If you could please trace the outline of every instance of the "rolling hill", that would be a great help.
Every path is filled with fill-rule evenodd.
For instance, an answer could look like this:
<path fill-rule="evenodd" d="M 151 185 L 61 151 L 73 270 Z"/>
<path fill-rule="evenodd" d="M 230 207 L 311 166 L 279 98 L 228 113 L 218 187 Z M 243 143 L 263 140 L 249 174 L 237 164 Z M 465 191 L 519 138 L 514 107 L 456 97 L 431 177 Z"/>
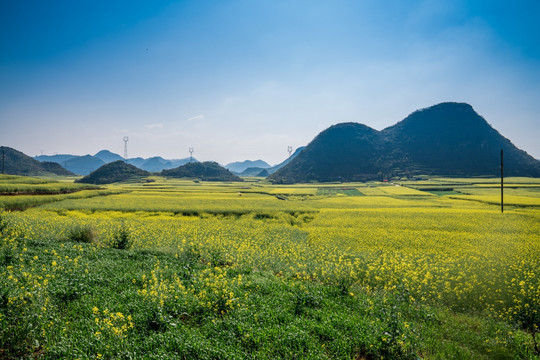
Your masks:
<path fill-rule="evenodd" d="M 240 177 L 236 176 L 227 169 L 214 162 L 191 162 L 176 168 L 162 171 L 161 175 L 170 177 L 181 178 L 193 178 L 208 181 L 244 181 Z"/>
<path fill-rule="evenodd" d="M 273 182 L 284 183 L 319 181 L 323 182 L 338 181 L 361 181 L 424 174 L 431 174 L 457 176 L 498 176 L 500 171 L 500 150 L 504 149 L 505 159 L 505 176 L 540 176 L 540 162 L 516 147 L 488 124 L 486 120 L 476 113 L 470 105 L 462 103 L 442 103 L 431 107 L 416 111 L 398 123 L 381 131 L 376 130 L 360 123 L 344 123 L 335 125 L 322 132 L 299 154 L 286 165 L 269 177 Z"/>
<path fill-rule="evenodd" d="M 131 179 L 145 177 L 151 174 L 121 160 L 118 160 L 102 166 L 88 175 L 80 179 L 75 182 L 93 184 L 107 184 L 129 180 Z"/>
<path fill-rule="evenodd" d="M 40 162 L 32 158 L 17 150 L 7 147 L 2 146 L 0 149 L 0 174 L 3 170 L 5 174 L 16 175 L 32 176 L 47 175 L 52 174 L 65 176 L 74 175 L 72 172 L 68 171 L 58 164 L 54 162 Z"/>

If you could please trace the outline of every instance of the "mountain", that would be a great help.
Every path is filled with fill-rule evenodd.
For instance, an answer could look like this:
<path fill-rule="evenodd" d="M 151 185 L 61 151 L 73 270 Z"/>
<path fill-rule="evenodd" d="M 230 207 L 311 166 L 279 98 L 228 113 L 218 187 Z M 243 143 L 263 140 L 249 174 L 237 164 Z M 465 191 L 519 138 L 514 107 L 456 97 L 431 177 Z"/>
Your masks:
<path fill-rule="evenodd" d="M 126 160 L 126 162 L 139 168 L 140 168 L 142 164 L 146 161 L 146 159 L 139 157 L 135 158 L 131 158 Z"/>
<path fill-rule="evenodd" d="M 48 161 L 53 162 L 59 164 L 66 169 L 76 174 L 81 175 L 86 175 L 95 170 L 106 163 L 105 161 L 97 157 L 89 155 L 82 156 L 78 155 L 41 155 L 34 158 L 36 160 L 42 162 Z"/>
<path fill-rule="evenodd" d="M 214 162 L 191 162 L 176 168 L 168 170 L 164 170 L 160 173 L 164 176 L 180 178 L 194 178 L 206 181 L 244 181 L 240 177 L 236 176 L 227 169 Z"/>
<path fill-rule="evenodd" d="M 263 170 L 254 176 L 258 177 L 268 177 L 270 174 L 267 169 L 263 169 Z"/>
<path fill-rule="evenodd" d="M 147 159 L 141 164 L 138 167 L 144 170 L 152 172 L 159 172 L 163 170 L 176 168 L 187 163 L 191 161 L 191 158 L 178 159 L 168 160 L 158 156 Z M 198 160 L 194 159 L 193 160 L 195 162 Z"/>
<path fill-rule="evenodd" d="M 322 182 L 337 181 L 363 181 L 377 176 L 377 169 L 378 155 L 384 152 L 378 131 L 364 125 L 355 123 L 341 123 L 333 126 L 321 133 L 293 159 L 286 165 L 273 174 L 269 178 L 279 182 L 303 182 L 318 181 Z"/>
<path fill-rule="evenodd" d="M 41 166 L 43 169 L 45 173 L 50 173 L 63 176 L 72 176 L 76 175 L 73 172 L 69 171 L 64 168 L 59 164 L 55 162 L 41 162 Z"/>
<path fill-rule="evenodd" d="M 292 155 L 282 162 L 267 169 L 268 174 L 272 174 L 278 170 L 286 165 L 300 153 L 305 147 L 306 146 L 303 146 L 298 148 L 291 154 Z"/>
<path fill-rule="evenodd" d="M 65 176 L 74 174 L 61 167 L 59 164 L 52 162 L 40 162 L 32 158 L 17 150 L 8 147 L 0 146 L 0 172 L 4 172 L 6 174 L 31 176 L 52 174 Z"/>
<path fill-rule="evenodd" d="M 140 165 L 140 168 L 147 171 L 152 172 L 159 172 L 163 170 L 164 169 L 169 169 L 173 167 L 171 162 L 162 158 L 163 157 L 156 156 L 158 157 L 153 157 L 146 160 Z"/>
<path fill-rule="evenodd" d="M 344 123 L 335 125 L 320 133 L 310 144 L 285 166 L 269 177 L 273 182 L 284 183 L 319 181 L 359 181 L 420 174 L 429 174 L 459 176 L 472 176 L 485 175 L 498 176 L 500 172 L 500 149 L 504 150 L 505 176 L 540 176 L 540 162 L 516 147 L 488 124 L 486 120 L 476 113 L 470 105 L 462 103 L 442 103 L 431 107 L 416 111 L 395 125 L 379 131 L 358 123 Z"/>
<path fill-rule="evenodd" d="M 78 157 L 78 155 L 59 154 L 57 155 L 42 155 L 34 157 L 34 159 L 39 161 L 42 162 L 53 162 L 57 163 L 63 166 L 65 162 L 72 159 L 76 157 Z"/>
<path fill-rule="evenodd" d="M 400 122 L 382 131 L 383 135 L 393 144 L 393 158 L 403 167 L 427 174 L 441 174 L 470 176 L 485 175 L 500 175 L 500 150 L 504 151 L 505 166 L 504 170 L 506 176 L 540 176 L 540 162 L 516 147 L 496 130 L 468 104 L 460 103 L 443 103 L 432 107 L 416 111 Z"/>
<path fill-rule="evenodd" d="M 102 150 L 100 151 L 93 156 L 100 159 L 105 163 L 109 163 L 120 160 L 124 160 L 120 155 L 113 153 L 108 150 Z"/>
<path fill-rule="evenodd" d="M 126 163 L 122 160 L 118 160 L 104 165 L 83 178 L 76 180 L 76 182 L 94 184 L 107 184 L 129 180 L 135 178 L 145 177 L 150 175 L 149 173 L 134 166 Z"/>
<path fill-rule="evenodd" d="M 186 164 L 190 162 L 198 162 L 198 160 L 194 158 L 185 158 L 181 159 L 176 159 L 168 160 L 171 162 L 172 166 L 171 168 L 175 168 Z"/>
<path fill-rule="evenodd" d="M 241 173 L 247 169 L 250 168 L 259 168 L 264 169 L 272 167 L 269 164 L 262 160 L 254 160 L 256 161 L 248 160 L 244 160 L 246 161 L 238 162 L 233 162 L 226 165 L 224 167 L 231 171 L 237 173 Z"/>
<path fill-rule="evenodd" d="M 90 155 L 86 155 L 84 156 L 79 156 L 65 162 L 66 169 L 80 175 L 87 175 L 104 165 L 106 165 L 104 161 L 100 159 Z"/>
<path fill-rule="evenodd" d="M 103 165 L 112 162 L 120 160 L 125 160 L 119 155 L 106 150 L 101 150 L 93 156 L 89 155 L 82 156 L 78 155 L 44 155 L 36 156 L 35 159 L 42 162 L 47 161 L 55 162 L 80 175 L 86 175 Z M 191 161 L 197 161 L 196 159 L 186 158 L 169 160 L 158 156 L 146 159 L 140 157 L 136 158 L 127 159 L 126 162 L 143 170 L 154 172 L 159 172 L 165 169 L 171 169 L 185 164 Z"/>
<path fill-rule="evenodd" d="M 267 171 L 266 169 L 258 167 L 252 167 L 245 169 L 245 170 L 238 174 L 236 175 L 243 176 L 260 176 L 257 174 L 259 174 L 263 171 Z"/>

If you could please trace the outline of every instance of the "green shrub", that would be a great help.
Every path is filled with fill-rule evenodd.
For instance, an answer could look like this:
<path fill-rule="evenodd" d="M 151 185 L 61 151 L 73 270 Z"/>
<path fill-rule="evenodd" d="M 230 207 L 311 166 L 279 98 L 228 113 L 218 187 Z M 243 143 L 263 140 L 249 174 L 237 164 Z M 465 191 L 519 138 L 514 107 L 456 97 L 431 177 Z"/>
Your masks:
<path fill-rule="evenodd" d="M 117 229 L 113 236 L 113 238 L 111 246 L 112 248 L 117 249 L 126 250 L 131 248 L 133 242 L 131 241 L 129 230 L 125 227 L 127 226 L 123 225 Z"/>
<path fill-rule="evenodd" d="M 68 239 L 75 242 L 90 243 L 94 243 L 97 237 L 95 229 L 90 225 L 77 225 L 72 227 L 69 231 L 68 235 Z"/>

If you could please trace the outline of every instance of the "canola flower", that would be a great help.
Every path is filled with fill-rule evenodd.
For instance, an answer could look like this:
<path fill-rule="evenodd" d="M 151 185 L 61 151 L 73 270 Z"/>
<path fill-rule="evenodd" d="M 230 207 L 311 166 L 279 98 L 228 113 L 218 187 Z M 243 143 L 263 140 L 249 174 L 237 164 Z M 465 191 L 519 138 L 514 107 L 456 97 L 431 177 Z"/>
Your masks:
<path fill-rule="evenodd" d="M 0 248 L 8 262 L 0 268 L 0 285 L 9 291 L 6 298 L 8 311 L 0 317 L 1 326 L 8 326 L 11 313 L 37 314 L 38 333 L 47 334 L 57 327 L 68 331 L 70 325 L 47 319 L 53 305 L 51 294 L 67 301 L 74 296 L 72 283 L 62 284 L 85 274 L 91 265 L 80 256 L 85 251 L 98 253 L 101 247 L 109 247 L 120 225 L 130 234 L 134 249 L 157 249 L 176 254 L 180 262 L 193 252 L 205 266 L 195 274 L 177 274 L 158 262 L 133 283 L 141 285 L 136 294 L 145 302 L 156 307 L 190 311 L 198 309 L 221 317 L 240 308 L 249 294 L 248 285 L 234 270 L 241 267 L 264 271 L 299 282 L 319 282 L 337 287 L 343 294 L 353 297 L 356 291 L 376 292 L 380 291 L 403 292 L 411 302 L 443 304 L 457 311 L 484 312 L 494 317 L 519 324 L 531 331 L 539 327 L 540 295 L 540 213 L 536 207 L 510 209 L 504 216 L 487 204 L 435 196 L 399 197 L 418 195 L 412 191 L 386 186 L 357 189 L 369 196 L 315 196 L 311 199 L 299 198 L 284 202 L 268 195 L 254 194 L 240 197 L 235 193 L 212 194 L 171 191 L 141 191 L 108 196 L 101 204 L 96 198 L 67 200 L 22 212 L 2 213 L 10 231 L 2 232 Z M 91 309 L 95 339 L 126 339 L 135 325 L 130 315 L 94 304 Z M 89 225 L 96 231 L 96 242 L 88 248 L 66 241 L 70 229 L 77 225 Z M 72 250 L 73 256 L 60 256 L 55 250 L 29 255 L 27 243 L 36 240 L 61 242 Z M 312 190 L 292 188 L 290 194 L 314 194 Z M 535 204 L 536 199 L 524 201 L 523 205 Z M 470 194 L 467 200 L 483 195 Z"/>
<path fill-rule="evenodd" d="M 178 216 L 168 213 L 145 213 L 101 212 L 94 214 L 72 211 L 59 215 L 38 210 L 30 210 L 17 217 L 18 227 L 25 238 L 48 237 L 64 238 L 70 223 L 89 223 L 97 229 L 101 246 L 108 246 L 120 221 L 127 226 L 136 248 L 161 248 L 180 253 L 189 247 L 197 248 L 208 257 L 218 252 L 224 262 L 287 273 L 302 279 L 316 279 L 340 286 L 345 292 L 354 284 L 370 289 L 382 288 L 389 290 L 404 286 L 416 301 L 442 302 L 458 310 L 487 310 L 496 316 L 510 319 L 518 315 L 526 304 L 537 306 L 539 299 L 538 260 L 539 246 L 537 235 L 540 231 L 536 212 L 508 214 L 503 218 L 493 212 L 468 208 L 397 208 L 350 210 L 320 209 L 314 220 L 297 226 L 291 224 L 292 215 L 278 213 L 274 218 L 259 220 L 247 216 L 235 219 L 228 219 L 211 216 L 205 218 Z M 52 259 L 51 266 L 57 268 L 56 260 Z"/>
<path fill-rule="evenodd" d="M 147 301 L 152 302 L 162 309 L 165 305 L 170 307 L 178 306 L 185 309 L 201 308 L 219 315 L 223 315 L 232 310 L 241 306 L 240 292 L 243 285 L 242 276 L 241 274 L 232 277 L 228 276 L 228 272 L 227 268 L 209 266 L 198 273 L 196 277 L 192 279 L 181 278 L 178 274 L 167 274 L 167 268 L 163 269 L 157 261 L 149 276 L 143 275 L 141 279 L 142 288 L 138 290 L 138 294 Z"/>
<path fill-rule="evenodd" d="M 96 306 L 92 308 L 92 315 L 94 319 L 95 326 L 97 330 L 93 334 L 98 340 L 105 336 L 110 336 L 117 340 L 126 338 L 128 331 L 134 327 L 133 319 L 131 315 L 126 316 L 120 312 L 112 312 L 107 309 L 101 310 Z"/>

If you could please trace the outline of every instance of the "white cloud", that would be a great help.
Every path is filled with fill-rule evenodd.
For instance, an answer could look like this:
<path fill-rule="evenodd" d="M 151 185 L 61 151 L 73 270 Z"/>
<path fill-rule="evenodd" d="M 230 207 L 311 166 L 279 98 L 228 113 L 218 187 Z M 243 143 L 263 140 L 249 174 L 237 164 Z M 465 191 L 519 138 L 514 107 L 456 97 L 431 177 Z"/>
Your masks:
<path fill-rule="evenodd" d="M 163 124 L 159 123 L 155 124 L 150 124 L 144 125 L 144 128 L 147 129 L 151 130 L 154 129 L 162 129 L 164 127 Z"/>
<path fill-rule="evenodd" d="M 202 120 L 204 119 L 204 115 L 200 114 L 202 115 L 197 115 L 189 118 L 185 121 L 191 122 L 192 121 L 197 121 Z"/>

